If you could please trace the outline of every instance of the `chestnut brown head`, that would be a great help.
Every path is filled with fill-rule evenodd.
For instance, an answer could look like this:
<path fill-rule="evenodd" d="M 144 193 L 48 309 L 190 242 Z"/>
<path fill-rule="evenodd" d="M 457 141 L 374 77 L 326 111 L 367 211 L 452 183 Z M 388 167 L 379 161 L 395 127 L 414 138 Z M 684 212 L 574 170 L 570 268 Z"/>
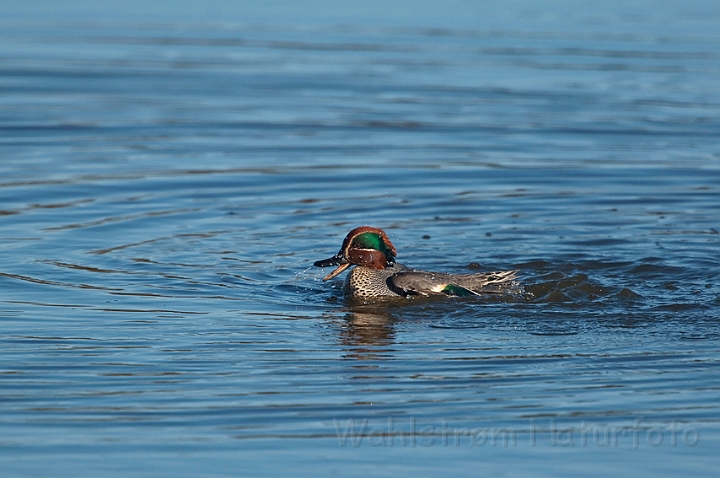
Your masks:
<path fill-rule="evenodd" d="M 340 251 L 330 258 L 315 262 L 314 265 L 318 267 L 339 266 L 322 279 L 326 281 L 341 273 L 351 265 L 365 266 L 374 269 L 381 270 L 394 264 L 397 252 L 395 247 L 391 242 L 385 232 L 380 229 L 369 226 L 361 226 L 350 231 L 344 240 Z"/>

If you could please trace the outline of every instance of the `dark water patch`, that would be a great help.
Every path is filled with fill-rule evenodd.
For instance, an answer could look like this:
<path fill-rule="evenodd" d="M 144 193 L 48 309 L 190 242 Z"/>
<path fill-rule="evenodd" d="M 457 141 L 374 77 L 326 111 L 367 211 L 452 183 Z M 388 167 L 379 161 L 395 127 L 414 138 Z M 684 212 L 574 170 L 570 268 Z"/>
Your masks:
<path fill-rule="evenodd" d="M 572 245 L 579 246 L 593 247 L 598 246 L 609 246 L 618 245 L 629 242 L 629 240 L 621 239 L 607 238 L 602 239 L 597 239 L 581 241 L 568 241 L 567 243 Z"/>

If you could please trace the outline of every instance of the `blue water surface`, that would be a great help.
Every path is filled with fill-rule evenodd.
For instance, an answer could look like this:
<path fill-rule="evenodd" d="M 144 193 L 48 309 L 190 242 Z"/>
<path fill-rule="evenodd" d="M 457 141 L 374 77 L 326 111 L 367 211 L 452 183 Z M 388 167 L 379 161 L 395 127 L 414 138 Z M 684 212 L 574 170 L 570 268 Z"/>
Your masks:
<path fill-rule="evenodd" d="M 453 476 L 716 476 L 720 430 L 720 8 L 716 2 L 392 2 L 97 2 L 4 1 L 0 9 L 0 465 L 1 476 L 366 476 L 448 475 Z M 398 249 L 398 261 L 416 268 L 453 272 L 518 269 L 523 296 L 360 304 L 343 300 L 342 278 L 326 283 L 312 263 L 336 253 L 347 231 L 364 223 L 384 228 Z"/>

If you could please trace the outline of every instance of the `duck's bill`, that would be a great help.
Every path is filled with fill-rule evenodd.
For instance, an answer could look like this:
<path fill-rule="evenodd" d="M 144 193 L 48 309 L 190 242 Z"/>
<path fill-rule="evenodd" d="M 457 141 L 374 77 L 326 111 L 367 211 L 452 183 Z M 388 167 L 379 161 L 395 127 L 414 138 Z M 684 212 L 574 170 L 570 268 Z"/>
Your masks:
<path fill-rule="evenodd" d="M 338 266 L 337 268 L 323 278 L 323 282 L 329 280 L 335 277 L 341 273 L 348 268 L 351 264 L 344 258 L 340 254 L 336 254 L 336 255 L 332 257 L 327 259 L 314 262 L 314 266 L 319 267 L 323 267 Z"/>
<path fill-rule="evenodd" d="M 329 258 L 324 260 L 315 261 L 313 265 L 317 267 L 326 267 L 335 266 L 347 263 L 347 260 L 343 258 L 341 254 L 339 253 Z"/>

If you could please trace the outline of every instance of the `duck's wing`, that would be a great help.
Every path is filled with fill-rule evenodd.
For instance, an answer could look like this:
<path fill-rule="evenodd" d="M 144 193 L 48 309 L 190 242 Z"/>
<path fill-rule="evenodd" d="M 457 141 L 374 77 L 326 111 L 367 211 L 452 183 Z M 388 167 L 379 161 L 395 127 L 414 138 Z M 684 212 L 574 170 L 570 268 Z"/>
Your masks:
<path fill-rule="evenodd" d="M 428 296 L 433 295 L 468 296 L 498 293 L 504 292 L 501 287 L 517 278 L 517 271 L 503 271 L 474 274 L 452 274 L 410 270 L 397 273 L 387 279 L 390 288 L 404 295 L 419 295 Z"/>
<path fill-rule="evenodd" d="M 478 295 L 477 293 L 453 281 L 451 274 L 427 272 L 423 271 L 406 271 L 395 274 L 388 278 L 388 286 L 392 289 L 403 295 L 420 295 L 424 296 L 437 295 L 448 295 L 463 296 Z"/>
<path fill-rule="evenodd" d="M 508 271 L 497 271 L 485 273 L 467 274 L 459 274 L 453 275 L 453 279 L 461 286 L 477 292 L 490 293 L 500 292 L 517 279 L 518 270 L 510 270 Z"/>

